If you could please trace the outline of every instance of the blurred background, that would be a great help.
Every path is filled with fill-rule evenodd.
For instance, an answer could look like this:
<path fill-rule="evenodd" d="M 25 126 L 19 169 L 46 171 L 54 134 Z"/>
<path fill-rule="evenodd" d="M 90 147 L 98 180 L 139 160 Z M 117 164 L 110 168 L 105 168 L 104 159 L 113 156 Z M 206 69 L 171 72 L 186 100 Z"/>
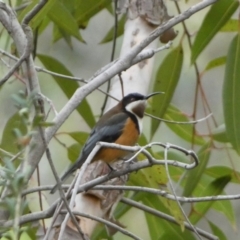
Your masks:
<path fill-rule="evenodd" d="M 114 25 L 114 16 L 106 7 L 90 18 L 85 29 L 79 29 L 84 42 L 71 37 L 71 46 L 62 38 L 53 43 L 53 23 L 50 23 L 44 31 L 39 34 L 37 45 L 37 54 L 46 55 L 58 60 L 76 77 L 88 79 L 99 69 L 109 63 L 112 50 L 112 41 L 101 43 L 104 38 Z M 206 67 L 211 60 L 227 55 L 228 50 L 236 31 L 220 31 L 213 38 L 202 52 L 196 61 L 204 93 L 218 126 L 224 125 L 223 101 L 222 97 L 225 69 L 225 65 L 218 66 L 206 71 Z M 159 67 L 170 51 L 182 41 L 184 52 L 184 59 L 181 74 L 171 102 L 187 116 L 191 116 L 196 92 L 196 72 L 191 61 L 191 50 L 189 46 L 187 37 L 183 36 L 184 30 L 181 23 L 173 28 L 179 33 L 174 40 L 171 49 L 162 51 L 156 55 L 151 84 L 149 92 L 153 91 L 154 83 Z M 49 145 L 56 168 L 59 174 L 63 172 L 70 163 L 67 148 L 76 143 L 67 133 L 78 131 L 89 132 L 90 128 L 75 110 L 58 131 L 57 138 L 67 146 L 64 148 L 59 142 L 53 139 Z M 227 239 L 239 239 L 240 207 L 239 200 L 232 200 L 233 211 L 235 215 L 235 219 L 228 218 L 223 214 L 211 208 L 206 215 L 200 221 L 197 226 L 211 232 L 208 221 L 212 222 L 221 229 Z M 0 99 L 0 134 L 2 134 L 8 120 L 16 111 L 11 95 L 26 87 L 13 77 L 1 88 Z M 211 150 L 211 156 L 208 163 L 207 168 L 214 166 L 225 166 L 240 172 L 239 155 L 232 149 L 230 144 L 214 141 L 214 146 Z M 65 105 L 68 99 L 62 92 L 59 86 L 49 74 L 38 72 L 42 93 L 50 99 L 58 112 Z M 132 209 L 119 220 L 129 229 L 136 233 L 144 239 L 150 239 L 143 213 L 138 210 Z M 197 152 L 201 147 L 181 138 L 163 122 L 151 140 L 175 144 L 188 149 L 193 149 Z M 193 15 L 185 22 L 192 41 L 192 43 L 206 15 L 210 8 L 209 7 Z M 86 97 L 97 120 L 100 115 L 105 95 L 97 90 Z M 40 163 L 41 185 L 56 183 L 44 155 Z M 209 139 L 209 127 L 212 131 L 216 130 L 212 122 L 202 121 L 195 126 L 199 134 Z M 202 101 L 203 96 L 199 94 L 196 109 L 196 120 L 206 116 Z M 6 33 L 1 33 L 0 48 L 8 51 L 11 47 L 11 40 Z M 230 181 L 223 191 L 229 195 L 239 193 L 239 185 Z M 182 12 L 200 1 L 195 0 L 187 1 L 182 0 L 178 2 Z M 149 138 L 151 130 L 151 119 L 145 116 L 144 123 L 144 134 Z M 178 15 L 174 1 L 167 1 L 167 8 L 170 16 Z M 115 58 L 117 58 L 121 49 L 122 35 L 117 40 L 115 52 Z M 6 65 L 0 60 L 0 70 L 2 76 L 7 71 Z M 56 198 L 46 192 L 46 196 L 50 204 Z M 36 57 L 35 62 L 37 66 L 43 66 L 40 60 Z M 117 233 L 113 239 L 123 239 L 121 234 Z M 184 209 L 189 213 L 191 207 L 184 205 Z M 55 115 L 51 112 L 48 118 L 49 122 Z M 107 87 L 105 83 L 101 88 L 106 91 Z M 237 12 L 231 18 L 237 18 Z M 11 65 L 11 60 L 4 58 Z M 178 189 L 180 195 L 183 190 Z M 45 104 L 47 110 L 50 106 Z M 163 45 L 159 41 L 159 46 Z M 141 223 L 138 219 L 143 219 Z M 136 221 L 139 222 L 136 227 Z"/>

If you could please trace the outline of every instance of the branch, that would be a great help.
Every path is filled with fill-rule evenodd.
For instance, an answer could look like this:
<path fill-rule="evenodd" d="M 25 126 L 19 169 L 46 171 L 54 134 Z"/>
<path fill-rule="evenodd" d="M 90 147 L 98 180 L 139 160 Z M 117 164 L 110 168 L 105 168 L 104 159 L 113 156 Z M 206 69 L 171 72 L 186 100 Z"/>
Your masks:
<path fill-rule="evenodd" d="M 192 121 L 184 122 L 174 121 L 168 120 L 161 118 L 155 116 L 148 113 L 143 114 L 154 119 L 168 123 L 175 124 L 184 124 L 182 125 L 189 124 L 196 124 L 200 122 L 205 121 L 210 117 L 212 116 L 212 113 L 211 113 L 205 117 L 203 118 Z"/>
<path fill-rule="evenodd" d="M 32 10 L 28 13 L 27 13 L 22 22 L 23 25 L 28 25 L 29 23 L 32 19 L 45 5 L 48 1 L 49 0 L 42 0 L 37 4 L 36 4 Z"/>
<path fill-rule="evenodd" d="M 55 208 L 58 203 L 58 201 L 57 201 L 45 211 L 38 212 L 25 215 L 20 218 L 20 225 L 30 222 L 36 221 L 52 217 Z M 178 225 L 178 224 L 175 219 L 171 216 L 139 203 L 129 199 L 123 198 L 121 201 L 126 204 L 133 206 L 147 212 L 156 216 L 164 219 Z M 106 220 L 89 215 L 83 213 L 73 212 L 74 214 L 93 219 L 100 222 L 113 227 L 125 234 L 119 226 L 112 225 L 112 223 Z M 196 227 L 196 231 L 202 236 L 210 240 L 218 240 L 218 238 L 217 238 L 211 234 L 204 231 Z M 13 222 L 13 220 L 9 220 L 3 224 L 3 227 L 11 227 Z M 184 226 L 191 231 L 193 231 L 192 230 L 191 226 L 187 223 L 185 221 Z M 63 210 L 59 213 L 65 214 L 68 212 L 65 210 Z M 127 230 L 122 229 L 125 231 Z"/>
<path fill-rule="evenodd" d="M 196 229 L 196 228 L 190 221 L 183 208 L 180 203 L 177 199 L 176 191 L 175 190 L 173 186 L 169 172 L 169 170 L 168 165 L 166 161 L 168 158 L 168 150 L 170 146 L 169 147 L 168 143 L 164 151 L 165 168 L 166 169 L 167 177 L 169 181 L 169 185 L 172 192 L 174 196 L 175 200 L 176 201 L 178 206 L 184 217 L 186 222 L 191 228 L 198 238 L 200 240 L 202 239 L 199 234 L 197 230 Z"/>
<path fill-rule="evenodd" d="M 163 213 L 152 208 L 144 205 L 135 201 L 131 200 L 132 199 L 123 198 L 121 201 L 121 202 L 135 207 L 139 209 L 149 213 L 156 216 L 173 223 L 179 225 L 175 219 L 171 216 L 167 214 Z M 210 240 L 219 240 L 218 237 L 215 236 L 203 230 L 196 227 L 195 229 L 198 233 L 200 235 Z M 184 225 L 188 230 L 193 231 L 192 227 L 186 222 L 184 222 Z"/>
<path fill-rule="evenodd" d="M 31 30 L 27 25 L 21 26 L 13 10 L 7 5 L 0 0 L 0 21 L 6 29 L 13 40 L 16 46 L 19 55 L 22 56 L 29 55 L 22 63 L 23 76 L 26 82 L 27 91 L 28 95 L 32 94 L 33 92 L 36 94 L 41 94 L 38 80 L 37 75 L 32 57 L 29 52 L 29 48 L 31 48 L 31 38 L 32 34 Z M 34 151 L 38 150 L 37 146 L 40 141 L 44 151 L 45 146 L 42 141 L 42 137 L 43 139 L 45 134 L 40 126 L 36 131 L 32 138 L 32 140 L 29 146 L 35 146 Z M 29 166 L 29 156 L 30 158 L 29 152 L 33 149 L 29 150 L 29 147 L 25 155 L 26 157 L 26 161 L 24 160 L 20 168 L 20 172 L 22 170 L 31 169 L 31 177 L 39 162 L 40 158 L 36 160 L 33 156 L 33 160 L 37 163 Z M 40 99 L 34 102 L 35 111 L 35 115 L 39 113 L 40 108 L 43 114 L 43 105 Z M 4 213 L 4 209 L 0 209 L 0 218 L 2 221 L 6 220 L 8 214 Z M 8 194 L 8 189 L 6 188 L 3 193 L 3 197 Z M 28 181 L 30 177 L 27 173 L 26 176 L 26 181 Z M 23 32 L 23 27 L 27 31 Z"/>
<path fill-rule="evenodd" d="M 167 191 L 156 189 L 146 187 L 132 186 L 126 186 L 114 185 L 116 186 L 110 185 L 97 185 L 92 188 L 92 189 L 97 190 L 123 190 L 128 191 L 145 192 L 158 195 L 166 198 L 172 200 L 176 200 L 176 198 L 179 202 L 186 203 L 203 202 L 210 201 L 214 201 L 235 200 L 239 200 L 240 198 L 240 194 L 232 195 L 218 195 L 214 196 L 194 197 L 187 197 L 175 196 L 167 192 Z M 31 193 L 39 191 L 49 191 L 52 189 L 53 185 L 44 185 L 46 186 L 41 186 L 29 189 L 23 191 L 22 196 L 24 196 Z M 70 185 L 62 185 L 63 190 L 64 189 L 68 189 Z M 83 186 L 82 185 L 79 189 L 78 187 L 78 193 L 82 192 L 82 188 Z"/>
<path fill-rule="evenodd" d="M 77 193 L 77 186 L 79 185 L 84 173 L 87 168 L 88 165 L 97 153 L 100 148 L 100 146 L 98 145 L 96 145 L 89 155 L 81 168 L 76 180 L 75 187 L 74 187 L 70 202 L 70 204 L 69 208 L 72 210 L 74 206 Z M 61 226 L 60 232 L 59 235 L 60 240 L 63 235 L 64 234 L 68 219 L 69 219 L 70 213 L 69 211 L 66 215 L 64 220 Z"/>
<path fill-rule="evenodd" d="M 53 121 L 54 121 L 55 125 L 50 127 L 46 130 L 46 138 L 47 144 L 59 128 L 65 121 L 69 116 L 81 102 L 84 98 L 98 87 L 114 76 L 122 71 L 127 68 L 130 67 L 134 58 L 138 54 L 150 43 L 168 29 L 169 29 L 178 23 L 188 18 L 195 13 L 208 6 L 216 2 L 218 0 L 205 0 L 188 9 L 188 10 L 171 19 L 167 22 L 152 32 L 152 34 L 138 45 L 133 48 L 127 55 L 121 58 L 108 69 L 96 77 L 90 82 L 86 85 L 76 90 L 76 91 L 72 97 L 62 109 Z M 30 178 L 33 172 L 41 158 L 45 150 L 43 144 L 40 142 L 36 143 L 35 138 L 33 140 L 38 146 L 30 152 L 29 156 L 29 160 L 28 164 L 30 165 L 31 169 L 29 172 L 28 178 Z"/>

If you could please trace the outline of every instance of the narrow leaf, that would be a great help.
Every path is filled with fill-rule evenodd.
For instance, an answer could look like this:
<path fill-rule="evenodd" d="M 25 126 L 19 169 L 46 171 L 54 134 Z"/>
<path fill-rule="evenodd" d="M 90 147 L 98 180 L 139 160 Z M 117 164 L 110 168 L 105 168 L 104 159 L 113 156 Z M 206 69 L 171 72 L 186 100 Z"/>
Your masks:
<path fill-rule="evenodd" d="M 226 56 L 221 56 L 223 57 L 219 57 L 212 60 L 208 63 L 204 70 L 205 71 L 212 69 L 216 67 L 218 67 L 224 65 L 226 62 Z"/>
<path fill-rule="evenodd" d="M 187 124 L 167 123 L 166 121 L 166 125 L 176 134 L 183 139 L 191 143 L 193 139 L 192 136 L 193 132 L 192 131 L 192 124 Z M 172 121 L 183 122 L 189 122 L 189 120 L 184 113 L 183 113 L 176 107 L 170 104 L 164 116 L 164 119 Z M 197 144 L 201 145 L 205 144 L 205 140 L 201 136 L 195 135 L 194 139 L 194 143 Z"/>
<path fill-rule="evenodd" d="M 180 226 L 170 223 L 169 222 L 155 216 L 151 215 L 148 213 L 146 213 L 146 219 L 148 224 L 149 232 L 152 240 L 153 239 L 181 239 L 183 240 L 188 239 L 190 240 L 195 239 L 190 236 L 192 234 L 187 230 L 183 232 L 182 231 L 180 227 Z M 145 194 L 145 197 L 140 200 L 144 203 L 144 204 L 157 210 L 162 212 L 166 212 L 167 210 L 164 205 L 159 203 L 159 197 L 155 195 L 153 195 Z M 163 238 L 163 236 L 168 233 L 171 233 L 172 238 Z"/>
<path fill-rule="evenodd" d="M 223 32 L 237 32 L 238 30 L 239 24 L 239 20 L 237 19 L 229 19 L 227 23 L 222 27 L 220 31 Z"/>
<path fill-rule="evenodd" d="M 178 82 L 181 72 L 183 60 L 183 50 L 181 45 L 180 45 L 169 53 L 163 61 L 159 68 L 155 79 L 153 91 L 162 91 L 166 93 L 162 95 L 156 95 L 152 100 L 152 114 L 156 116 L 161 118 L 163 117 L 168 106 L 171 100 Z M 151 134 L 152 138 L 157 129 L 160 123 L 159 121 L 152 119 L 151 126 Z"/>
<path fill-rule="evenodd" d="M 54 43 L 63 38 L 67 44 L 70 48 L 71 49 L 73 49 L 72 40 L 71 35 L 70 35 L 63 30 L 63 29 L 59 27 L 55 24 L 54 23 L 53 32 L 53 43 Z"/>
<path fill-rule="evenodd" d="M 212 206 L 213 209 L 219 212 L 225 216 L 229 221 L 233 228 L 236 229 L 236 219 L 235 212 L 233 208 L 233 206 L 230 200 L 226 200 L 222 201 L 215 201 Z M 226 194 L 222 193 L 225 195 L 228 195 Z"/>
<path fill-rule="evenodd" d="M 72 75 L 66 67 L 61 63 L 57 60 L 51 57 L 44 55 L 39 55 L 38 53 L 38 57 L 47 69 L 57 73 L 72 76 Z M 92 112 L 91 108 L 86 99 L 84 99 L 81 103 L 76 109 L 78 112 L 83 118 L 89 126 L 91 129 L 95 124 L 95 119 Z M 68 98 L 72 98 L 71 97 L 79 86 L 76 82 L 61 78 L 62 77 L 53 76 L 53 77 L 59 86 Z"/>
<path fill-rule="evenodd" d="M 74 16 L 76 20 L 79 27 L 85 28 L 90 18 L 96 14 L 100 11 L 105 8 L 110 4 L 111 4 L 111 1 L 107 0 L 87 0 L 89 1 L 83 0 L 79 0 L 79 4 L 74 13 Z"/>
<path fill-rule="evenodd" d="M 220 0 L 213 5 L 207 14 L 196 36 L 194 43 L 193 42 L 191 61 L 192 63 L 195 62 L 198 57 L 203 50 L 213 38 L 216 34 L 221 28 L 229 19 L 236 10 L 237 9 L 239 4 L 238 1 L 234 0 Z"/>
<path fill-rule="evenodd" d="M 89 133 L 85 132 L 71 132 L 67 134 L 71 135 L 70 136 L 80 144 L 83 145 L 86 141 L 89 135 Z"/>
<path fill-rule="evenodd" d="M 68 155 L 68 159 L 72 162 L 75 162 L 79 155 L 81 151 L 82 145 L 78 144 L 75 144 L 71 145 L 71 146 L 67 148 Z"/>
<path fill-rule="evenodd" d="M 37 27 L 39 26 L 39 25 L 46 16 L 48 12 L 52 9 L 54 5 L 57 1 L 58 0 L 48 0 L 47 2 L 41 10 L 34 16 L 30 22 L 30 26 L 33 30 Z M 33 9 L 39 2 L 38 0 L 35 0 L 25 8 L 21 13 L 18 19 L 19 19 L 20 23 L 21 22 L 27 13 Z"/>
<path fill-rule="evenodd" d="M 210 150 L 212 143 L 210 142 L 208 142 L 200 149 L 197 155 L 198 155 L 200 163 L 199 163 L 198 167 L 189 171 L 186 175 L 187 180 L 186 184 L 184 188 L 183 196 L 187 196 L 186 197 L 190 196 L 195 188 L 199 182 L 204 172 L 209 160 L 211 151 Z"/>
<path fill-rule="evenodd" d="M 214 178 L 218 178 L 227 175 L 231 176 L 231 182 L 234 183 L 239 184 L 240 174 L 240 172 L 239 172 L 234 169 L 228 168 L 230 167 L 220 166 L 214 166 L 209 168 L 208 167 L 205 171 L 205 175 L 206 174 Z"/>
<path fill-rule="evenodd" d="M 68 157 L 71 162 L 75 162 L 79 155 L 83 146 L 85 143 L 89 135 L 89 133 L 83 132 L 71 132 L 69 133 L 68 133 L 74 140 L 78 142 L 78 143 L 72 145 L 67 149 L 68 151 Z"/>
<path fill-rule="evenodd" d="M 209 221 L 208 222 L 210 227 L 214 235 L 218 237 L 219 239 L 220 240 L 227 240 L 226 236 L 224 234 L 220 228 L 216 225 Z"/>
<path fill-rule="evenodd" d="M 238 33 L 231 42 L 227 57 L 225 73 L 223 88 L 223 106 L 224 114 L 226 129 L 227 136 L 229 140 L 236 152 L 240 155 L 240 99 L 239 95 L 240 87 L 240 70 L 239 72 L 240 66 L 240 36 Z"/>
<path fill-rule="evenodd" d="M 48 13 L 48 17 L 60 28 L 62 29 L 67 33 L 77 38 L 78 40 L 83 41 L 82 37 L 80 36 L 78 26 L 74 18 L 65 6 L 60 2 L 56 2 L 53 7 Z"/>
<path fill-rule="evenodd" d="M 225 143 L 229 142 L 226 132 L 225 124 L 223 124 L 219 126 L 215 129 L 213 129 L 212 134 L 212 138 L 216 141 L 221 142 L 225 142 Z"/>
<path fill-rule="evenodd" d="M 126 17 L 124 14 L 118 22 L 117 34 L 117 38 L 118 37 L 122 35 L 124 31 L 124 27 L 126 19 Z M 109 42 L 113 40 L 114 34 L 114 28 L 116 27 L 112 27 L 108 32 L 101 42 L 100 42 L 101 44 Z"/>
<path fill-rule="evenodd" d="M 193 233 L 189 231 L 179 232 L 180 233 L 175 232 L 165 231 L 163 235 L 161 236 L 162 237 L 157 239 L 160 240 L 168 240 L 172 239 L 183 240 L 196 240 L 196 239 L 193 234 Z"/>
<path fill-rule="evenodd" d="M 4 127 L 1 142 L 1 148 L 14 154 L 18 152 L 19 150 L 17 146 L 16 138 L 13 133 L 14 128 L 15 129 L 18 129 L 21 133 L 22 134 L 26 134 L 27 128 L 26 130 L 26 126 L 23 123 L 18 113 L 15 113 L 14 115 L 9 118 L 5 126 Z"/>
<path fill-rule="evenodd" d="M 228 184 L 231 178 L 230 176 L 226 176 L 216 179 L 206 186 L 205 187 L 204 191 L 202 191 L 201 195 L 197 196 L 199 197 L 208 196 L 212 196 L 221 194 L 226 185 Z M 212 201 L 208 201 L 210 202 L 201 202 L 197 203 L 193 206 L 194 210 L 192 210 L 190 215 L 190 219 L 193 224 L 196 224 L 206 213 L 212 205 L 214 202 Z"/>
<path fill-rule="evenodd" d="M 29 11 L 33 9 L 33 8 L 38 2 L 38 0 L 34 0 L 25 8 L 24 8 L 18 16 L 19 23 L 20 22 L 21 22 L 25 16 Z"/>
<path fill-rule="evenodd" d="M 58 0 L 49 0 L 45 5 L 34 17 L 31 21 L 30 23 L 30 27 L 33 29 L 35 29 L 44 19 L 49 11 L 52 9 L 57 1 Z"/>

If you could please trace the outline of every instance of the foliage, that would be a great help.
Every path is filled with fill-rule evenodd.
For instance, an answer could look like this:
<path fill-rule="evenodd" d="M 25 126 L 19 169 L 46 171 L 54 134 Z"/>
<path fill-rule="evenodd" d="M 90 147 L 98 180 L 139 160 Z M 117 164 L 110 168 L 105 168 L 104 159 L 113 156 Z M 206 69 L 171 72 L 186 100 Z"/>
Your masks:
<path fill-rule="evenodd" d="M 141 170 L 136 173 L 131 174 L 128 185 L 141 186 L 158 189 L 162 188 L 171 194 L 171 189 L 167 187 L 172 180 L 186 197 L 195 197 L 214 196 L 226 193 L 226 186 L 231 183 L 240 184 L 240 178 L 238 165 L 240 152 L 240 99 L 238 95 L 240 91 L 240 52 L 239 19 L 234 19 L 234 13 L 240 7 L 237 0 L 219 0 L 198 23 L 198 28 L 194 38 L 186 27 L 179 26 L 179 37 L 174 41 L 174 45 L 161 60 L 156 62 L 156 73 L 152 80 L 152 91 L 162 91 L 166 94 L 157 96 L 149 104 L 148 113 L 165 120 L 180 122 L 189 122 L 194 121 L 203 114 L 214 113 L 211 117 L 205 120 L 199 128 L 194 124 L 177 124 L 151 119 L 150 124 L 150 130 L 145 132 L 139 142 L 142 146 L 164 135 L 161 140 L 166 136 L 167 141 L 178 139 L 180 143 L 196 151 L 201 163 L 196 169 L 188 171 L 173 167 L 169 167 L 171 179 L 168 179 L 165 167 L 161 166 Z M 34 33 L 35 41 L 36 62 L 41 64 L 50 71 L 73 77 L 73 62 L 69 61 L 61 62 L 57 56 L 64 55 L 66 51 L 75 51 L 78 45 L 87 45 L 83 35 L 88 28 L 92 19 L 98 18 L 98 14 L 114 14 L 110 0 L 94 0 L 88 1 L 82 0 L 66 1 L 49 0 L 45 6 L 37 13 L 30 23 Z M 2 168 L 11 187 L 13 195 L 5 199 L 2 204 L 10 210 L 10 214 L 13 219 L 16 202 L 26 184 L 24 180 L 24 173 L 14 175 L 24 156 L 24 152 L 28 151 L 30 139 L 35 128 L 39 126 L 47 127 L 53 123 L 45 121 L 40 114 L 33 120 L 30 115 L 36 95 L 26 97 L 23 92 L 14 95 L 14 101 L 10 100 L 1 104 L 6 105 L 15 102 L 19 110 L 14 115 L 6 114 L 0 142 L 0 156 Z M 175 217 L 180 227 L 150 214 L 145 212 L 147 226 L 151 239 L 198 239 L 193 233 L 185 229 L 183 225 L 184 217 L 177 203 L 169 199 L 148 193 L 138 193 L 134 194 L 126 193 L 131 198 L 157 210 L 167 213 Z M 56 134 L 56 138 L 63 136 L 64 141 L 69 143 L 58 145 L 57 148 L 66 150 L 69 161 L 73 162 L 76 158 L 89 133 L 87 127 L 91 128 L 95 125 L 97 117 L 94 113 L 95 105 L 88 99 L 84 99 L 76 110 L 77 121 L 88 127 L 68 126 Z M 194 226 L 201 220 L 208 224 L 212 232 L 222 240 L 228 239 L 224 229 L 212 220 L 207 211 L 211 210 L 223 215 L 233 228 L 237 225 L 234 206 L 230 200 L 215 202 L 198 202 L 190 204 L 187 216 Z M 65 79 L 61 76 L 54 75 L 47 80 L 56 84 L 59 101 L 65 98 L 69 99 L 82 83 Z M 186 84 L 182 82 L 190 68 L 194 76 L 183 95 L 189 94 L 189 101 L 186 106 L 179 101 L 179 85 Z M 16 1 L 13 7 L 17 8 L 18 20 L 22 21 L 24 17 L 39 1 L 35 0 L 22 7 L 23 1 Z M 213 78 L 219 78 L 219 71 L 224 71 L 224 79 L 220 79 L 211 91 L 213 96 L 216 91 L 221 93 L 221 101 L 214 105 L 214 97 L 209 95 L 208 86 L 204 81 L 210 82 Z M 44 43 L 45 37 L 50 42 L 49 35 L 53 46 L 61 46 L 56 55 L 46 52 L 38 52 L 39 45 Z M 230 39 L 220 56 L 206 56 L 206 51 L 214 51 L 214 44 L 221 46 L 221 37 Z M 98 28 L 104 29 L 104 35 L 98 42 L 102 44 L 113 43 L 114 26 L 109 30 L 99 25 Z M 8 52 L 15 47 L 2 29 L 0 33 L 3 38 L 0 43 L 1 48 Z M 115 211 L 115 217 L 119 219 L 130 210 L 130 207 L 119 203 Z M 125 14 L 118 19 L 117 37 L 121 37 L 124 32 Z M 171 150 L 167 156 L 171 159 L 187 162 L 187 158 Z M 107 238 L 106 232 L 102 226 L 96 229 L 93 239 Z M 7 84 L 0 89 L 2 93 L 8 88 L 16 89 L 15 85 L 19 86 L 19 81 L 14 81 L 13 84 Z M 19 210 L 21 214 L 29 210 L 26 201 L 22 201 Z M 29 227 L 17 229 L 18 233 L 32 234 Z M 159 159 L 164 159 L 164 152 L 156 151 L 152 154 Z M 15 156 L 19 151 L 23 151 L 12 164 L 11 156 Z M 84 62 L 89 57 L 84 51 L 81 55 Z M 95 100 L 98 110 L 102 103 Z M 0 181 L 0 187 L 4 187 L 7 183 Z M 11 79 L 19 79 L 17 72 Z M 215 114 L 215 108 L 220 108 L 220 113 Z M 97 70 L 90 67 L 92 75 Z M 6 233 L 11 236 L 12 230 Z M 50 99 L 55 98 L 50 93 Z M 216 160 L 216 154 L 221 161 Z M 183 1 L 180 6 L 187 4 Z M 49 83 L 45 80 L 42 85 Z M 172 3 L 171 8 L 176 8 Z M 203 60 L 204 66 L 200 65 Z"/>

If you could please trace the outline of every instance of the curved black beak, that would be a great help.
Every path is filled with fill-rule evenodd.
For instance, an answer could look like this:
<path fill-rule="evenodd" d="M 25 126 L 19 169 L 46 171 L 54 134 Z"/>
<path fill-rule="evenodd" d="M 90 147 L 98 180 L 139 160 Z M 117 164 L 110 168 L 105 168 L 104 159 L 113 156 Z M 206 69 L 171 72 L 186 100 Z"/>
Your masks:
<path fill-rule="evenodd" d="M 159 94 L 164 94 L 164 92 L 155 92 L 150 94 L 146 96 L 145 95 L 145 99 L 148 99 L 153 96 Z"/>

